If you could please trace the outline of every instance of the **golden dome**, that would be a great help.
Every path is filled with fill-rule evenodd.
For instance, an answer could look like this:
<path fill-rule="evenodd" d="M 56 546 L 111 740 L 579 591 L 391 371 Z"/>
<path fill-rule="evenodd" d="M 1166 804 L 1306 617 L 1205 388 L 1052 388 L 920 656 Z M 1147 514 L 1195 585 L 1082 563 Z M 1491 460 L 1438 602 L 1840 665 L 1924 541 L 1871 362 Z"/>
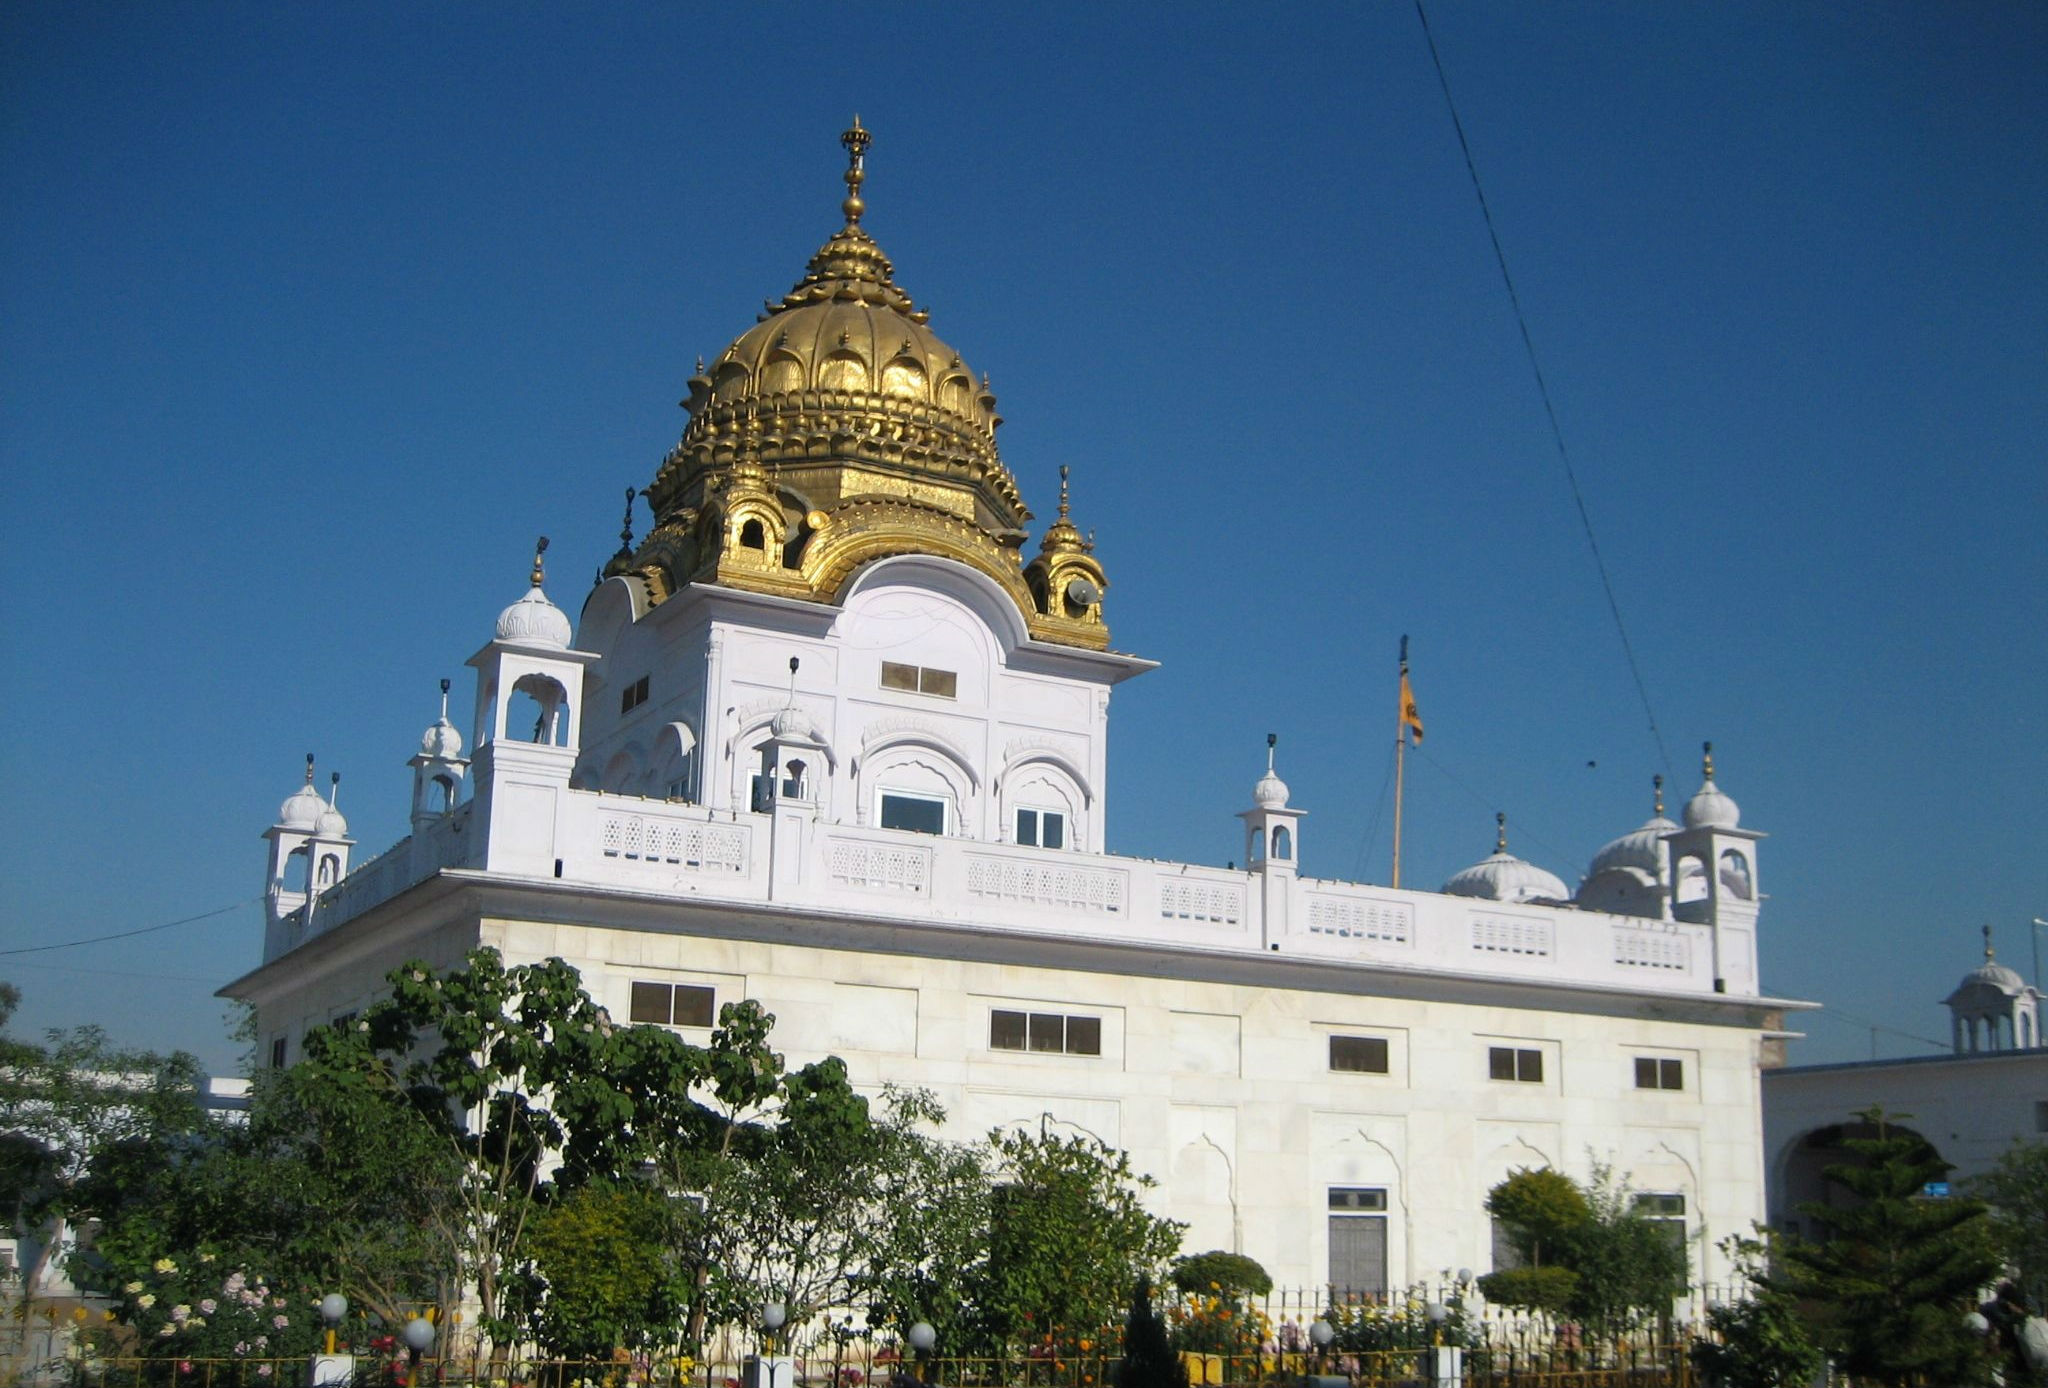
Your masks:
<path fill-rule="evenodd" d="M 689 382 L 688 423 L 647 491 L 657 525 L 636 553 L 616 558 L 606 572 L 640 577 L 655 603 L 683 584 L 698 580 L 831 602 L 859 565 L 894 554 L 936 554 L 983 571 L 1010 592 L 1037 637 L 1100 649 L 1108 643 L 1098 607 L 1104 579 L 1063 511 L 1053 549 L 1079 559 L 1093 585 L 1075 589 L 1087 602 L 1049 584 L 1042 555 L 1028 577 L 1019 552 L 1030 513 L 997 450 L 995 398 L 893 279 L 894 266 L 861 224 L 864 154 L 872 138 L 857 120 L 841 138 L 849 153 L 843 226 L 812 256 L 800 281 Z"/>

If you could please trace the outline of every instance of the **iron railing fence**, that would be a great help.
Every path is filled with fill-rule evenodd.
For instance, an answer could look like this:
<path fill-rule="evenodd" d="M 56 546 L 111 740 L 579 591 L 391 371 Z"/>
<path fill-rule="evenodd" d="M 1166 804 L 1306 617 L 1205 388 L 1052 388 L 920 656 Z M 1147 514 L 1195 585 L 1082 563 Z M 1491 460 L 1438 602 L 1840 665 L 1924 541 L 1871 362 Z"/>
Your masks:
<path fill-rule="evenodd" d="M 839 1353 L 823 1359 L 798 1356 L 764 1373 L 749 1363 L 700 1363 L 687 1357 L 640 1354 L 582 1361 L 485 1354 L 461 1357 L 357 1356 L 349 1382 L 353 1388 L 942 1388 L 1112 1388 L 1117 1361 L 1115 1355 L 1026 1355 L 997 1358 L 900 1357 L 886 1350 L 870 1354 Z M 1686 1346 L 1608 1345 L 1532 1351 L 1484 1348 L 1463 1351 L 1461 1369 L 1464 1388 L 1693 1388 Z M 45 1388 L 306 1388 L 312 1372 L 309 1359 L 145 1359 L 78 1356 L 48 1361 L 19 1376 L 17 1383 Z M 1335 1379 L 1353 1388 L 1432 1388 L 1438 1381 L 1431 1349 L 1406 1349 L 1344 1354 L 1187 1357 L 1194 1388 L 1244 1388 L 1260 1384 L 1295 1384 L 1312 1375 Z"/>

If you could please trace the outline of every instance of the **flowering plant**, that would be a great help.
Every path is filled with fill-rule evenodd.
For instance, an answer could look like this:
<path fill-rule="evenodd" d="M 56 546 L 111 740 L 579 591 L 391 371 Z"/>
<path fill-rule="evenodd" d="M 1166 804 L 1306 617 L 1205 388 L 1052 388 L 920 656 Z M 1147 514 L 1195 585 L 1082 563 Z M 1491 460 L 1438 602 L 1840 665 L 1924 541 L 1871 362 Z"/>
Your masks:
<path fill-rule="evenodd" d="M 136 1352 L 145 1358 L 172 1360 L 240 1359 L 256 1364 L 258 1377 L 269 1377 L 270 1361 L 304 1357 L 315 1352 L 318 1330 L 317 1299 L 288 1296 L 261 1274 L 244 1267 L 224 1268 L 212 1254 L 200 1253 L 183 1261 L 160 1257 L 143 1277 L 124 1283 L 117 1291 L 122 1300 L 117 1315 L 136 1335 Z"/>
<path fill-rule="evenodd" d="M 1258 1356 L 1272 1331 L 1267 1314 L 1246 1304 L 1239 1297 L 1213 1283 L 1208 1294 L 1188 1293 L 1167 1310 L 1170 1343 L 1179 1351 L 1240 1357 Z"/>

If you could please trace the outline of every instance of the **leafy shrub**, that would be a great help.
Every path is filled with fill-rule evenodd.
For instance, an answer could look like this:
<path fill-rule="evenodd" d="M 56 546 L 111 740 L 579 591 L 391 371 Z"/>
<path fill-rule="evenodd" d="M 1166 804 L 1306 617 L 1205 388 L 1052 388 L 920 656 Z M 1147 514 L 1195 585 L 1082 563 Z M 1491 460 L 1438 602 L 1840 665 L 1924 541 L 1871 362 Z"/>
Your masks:
<path fill-rule="evenodd" d="M 1578 1283 L 1577 1274 L 1561 1265 L 1517 1267 L 1489 1273 L 1478 1278 L 1478 1286 L 1488 1301 L 1498 1304 L 1562 1315 L 1572 1302 Z"/>
<path fill-rule="evenodd" d="M 1272 1279 L 1260 1263 L 1245 1255 L 1219 1250 L 1181 1257 L 1172 1264 L 1170 1275 L 1173 1286 L 1182 1293 L 1193 1296 L 1215 1293 L 1228 1298 L 1266 1295 L 1272 1291 Z"/>

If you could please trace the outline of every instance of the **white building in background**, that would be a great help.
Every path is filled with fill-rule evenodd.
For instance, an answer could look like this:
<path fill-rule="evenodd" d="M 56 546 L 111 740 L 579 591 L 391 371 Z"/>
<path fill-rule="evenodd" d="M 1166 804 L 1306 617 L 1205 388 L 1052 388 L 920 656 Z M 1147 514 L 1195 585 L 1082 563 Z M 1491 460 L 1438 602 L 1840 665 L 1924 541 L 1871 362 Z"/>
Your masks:
<path fill-rule="evenodd" d="M 1800 1205 L 1846 1198 L 1823 1179 L 1825 1167 L 1853 1158 L 1843 1141 L 1873 1131 L 1857 1114 L 1877 1106 L 1929 1141 L 1952 1166 L 1951 1186 L 1988 1171 L 2015 1142 L 2048 1142 L 2048 1050 L 2041 1047 L 2039 991 L 1995 958 L 1986 926 L 1983 964 L 1966 974 L 1944 1002 L 1952 1016 L 1953 1054 L 1771 1069 L 1764 1077 L 1765 1138 L 1769 1156 L 1769 1208 L 1773 1225 L 1797 1232 L 1814 1232 Z"/>
<path fill-rule="evenodd" d="M 363 1006 L 402 960 L 451 966 L 482 942 L 516 964 L 561 955 L 612 1013 L 702 1036 L 722 1002 L 758 998 L 792 1064 L 838 1053 L 864 1090 L 892 1082 L 935 1090 L 958 1137 L 1043 1121 L 1126 1148 L 1194 1249 L 1240 1249 L 1286 1285 L 1393 1286 L 1493 1260 L 1484 1193 L 1515 1168 L 1610 1163 L 1687 1229 L 1702 1277 L 1724 1277 L 1712 1242 L 1765 1212 L 1758 1074 L 1786 1003 L 1763 995 L 1757 973 L 1758 839 L 1708 774 L 1676 823 L 1661 814 L 1601 850 L 1580 892 L 1500 849 L 1434 893 L 1304 877 L 1311 830 L 1271 764 L 1238 807 L 1248 852 L 1242 869 L 1125 858 L 1105 852 L 1108 716 L 1114 687 L 1154 666 L 1108 647 L 1105 573 L 1071 519 L 1064 469 L 1057 516 L 1026 559 L 1028 509 L 996 450 L 995 397 L 914 306 L 861 222 L 864 133 L 855 126 L 842 226 L 793 290 L 690 379 L 687 427 L 647 489 L 656 527 L 613 557 L 573 624 L 544 593 L 542 564 L 473 657 L 477 695 L 467 743 L 443 710 L 414 755 L 413 835 L 374 859 L 353 863 L 346 822 L 308 777 L 269 831 L 271 894 L 263 964 L 222 991 L 253 1003 L 270 1062 L 295 1061 L 305 1030 Z"/>

